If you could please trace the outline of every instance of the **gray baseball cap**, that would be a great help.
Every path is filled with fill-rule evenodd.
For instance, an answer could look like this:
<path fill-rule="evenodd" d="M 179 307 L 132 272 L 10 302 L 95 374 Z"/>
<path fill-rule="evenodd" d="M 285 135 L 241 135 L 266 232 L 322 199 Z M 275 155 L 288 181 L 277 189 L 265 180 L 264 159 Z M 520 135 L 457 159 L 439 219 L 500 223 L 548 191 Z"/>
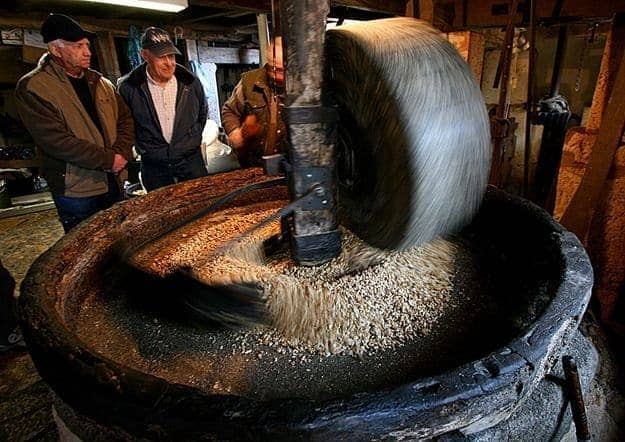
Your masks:
<path fill-rule="evenodd" d="M 180 55 L 180 53 L 173 43 L 169 34 L 165 30 L 155 27 L 147 28 L 141 38 L 141 44 L 142 48 L 148 50 L 153 54 L 158 57 L 171 54 L 176 54 Z"/>

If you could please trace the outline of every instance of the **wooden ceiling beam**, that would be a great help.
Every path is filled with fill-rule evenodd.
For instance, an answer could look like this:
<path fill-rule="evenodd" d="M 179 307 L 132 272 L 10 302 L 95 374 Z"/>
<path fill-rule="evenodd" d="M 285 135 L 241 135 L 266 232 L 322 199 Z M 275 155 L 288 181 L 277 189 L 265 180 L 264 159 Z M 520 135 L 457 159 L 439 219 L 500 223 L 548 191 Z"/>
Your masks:
<path fill-rule="evenodd" d="M 405 16 L 407 0 L 389 0 L 385 1 L 379 0 L 331 0 L 331 6 L 341 6 L 371 11 L 384 12 L 400 16 Z"/>
<path fill-rule="evenodd" d="M 397 15 L 404 15 L 406 6 L 406 0 L 330 0 L 331 6 L 341 6 L 372 11 L 386 12 Z M 259 12 L 271 12 L 271 1 L 269 0 L 208 0 L 189 0 L 190 5 L 194 6 L 209 7 L 213 8 L 247 10 Z"/>
<path fill-rule="evenodd" d="M 181 23 L 186 24 L 190 24 L 204 21 L 222 17 L 229 17 L 235 12 L 231 11 L 222 11 L 222 12 L 210 14 L 211 15 L 206 15 L 198 17 L 194 17 L 190 19 L 186 20 Z"/>
<path fill-rule="evenodd" d="M 88 30 L 94 32 L 102 32 L 107 31 L 111 32 L 113 36 L 128 36 L 129 26 L 134 25 L 140 30 L 154 24 L 149 20 L 135 20 L 117 19 L 113 21 L 106 19 L 98 19 L 93 17 L 83 16 L 71 16 L 75 19 Z M 7 12 L 0 9 L 0 26 L 8 28 L 15 27 L 19 27 L 27 29 L 40 29 L 41 25 L 48 15 L 48 13 L 34 13 L 24 14 Z M 205 32 L 228 35 L 233 32 L 232 27 L 205 24 L 199 25 L 192 27 Z M 176 23 L 164 27 L 169 31 Z"/>
<path fill-rule="evenodd" d="M 256 12 L 266 12 L 271 10 L 271 1 L 269 0 L 215 0 L 189 0 L 189 4 L 192 6 L 208 7 L 228 10 L 232 11 L 237 10 L 241 11 L 246 10 Z"/>

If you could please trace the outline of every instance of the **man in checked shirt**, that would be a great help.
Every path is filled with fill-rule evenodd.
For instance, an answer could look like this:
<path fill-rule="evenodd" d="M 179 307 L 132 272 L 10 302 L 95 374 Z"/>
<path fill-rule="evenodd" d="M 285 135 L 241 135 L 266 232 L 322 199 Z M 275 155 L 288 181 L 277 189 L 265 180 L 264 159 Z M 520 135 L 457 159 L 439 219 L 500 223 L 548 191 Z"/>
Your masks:
<path fill-rule="evenodd" d="M 201 83 L 196 76 L 175 61 L 175 55 L 180 53 L 173 43 L 168 33 L 161 29 L 150 26 L 141 37 L 142 49 L 141 53 L 144 63 L 118 81 L 118 90 L 131 110 L 135 124 L 136 147 L 141 156 L 141 168 L 143 184 L 148 191 L 178 182 L 198 178 L 207 174 L 200 148 L 202 133 L 207 120 L 208 106 Z"/>

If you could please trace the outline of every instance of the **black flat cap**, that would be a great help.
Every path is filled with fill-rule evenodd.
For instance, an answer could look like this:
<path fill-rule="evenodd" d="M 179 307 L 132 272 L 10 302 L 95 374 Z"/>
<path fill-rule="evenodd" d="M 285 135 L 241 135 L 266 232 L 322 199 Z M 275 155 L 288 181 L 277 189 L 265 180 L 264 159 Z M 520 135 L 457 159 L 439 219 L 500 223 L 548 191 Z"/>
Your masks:
<path fill-rule="evenodd" d="M 154 27 L 147 28 L 141 38 L 141 42 L 142 48 L 148 50 L 154 55 L 159 57 L 164 55 L 175 54 L 181 55 L 180 53 L 173 43 L 168 33 L 162 29 Z"/>
<path fill-rule="evenodd" d="M 74 20 L 67 16 L 62 14 L 50 14 L 43 23 L 41 27 L 41 35 L 42 33 L 44 43 L 60 39 L 72 42 L 78 41 L 84 38 L 89 38 L 95 36 L 95 34 L 84 29 Z"/>

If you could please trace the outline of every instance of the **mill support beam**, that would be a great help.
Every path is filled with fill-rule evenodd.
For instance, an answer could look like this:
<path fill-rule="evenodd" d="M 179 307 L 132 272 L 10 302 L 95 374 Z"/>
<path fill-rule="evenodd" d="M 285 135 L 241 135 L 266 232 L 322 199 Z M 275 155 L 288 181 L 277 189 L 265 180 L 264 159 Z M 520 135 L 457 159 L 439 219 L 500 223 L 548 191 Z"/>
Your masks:
<path fill-rule="evenodd" d="M 321 93 L 324 61 L 324 39 L 326 18 L 329 12 L 329 1 L 286 0 L 281 2 L 280 14 L 286 58 L 286 114 L 289 130 L 291 172 L 289 187 L 292 200 L 305 194 L 314 186 L 318 187 L 317 197 L 308 206 L 296 209 L 291 220 L 292 256 L 300 265 L 313 265 L 326 262 L 340 253 L 340 234 L 338 228 L 336 204 L 335 127 L 336 114 L 334 110 L 323 106 Z"/>

